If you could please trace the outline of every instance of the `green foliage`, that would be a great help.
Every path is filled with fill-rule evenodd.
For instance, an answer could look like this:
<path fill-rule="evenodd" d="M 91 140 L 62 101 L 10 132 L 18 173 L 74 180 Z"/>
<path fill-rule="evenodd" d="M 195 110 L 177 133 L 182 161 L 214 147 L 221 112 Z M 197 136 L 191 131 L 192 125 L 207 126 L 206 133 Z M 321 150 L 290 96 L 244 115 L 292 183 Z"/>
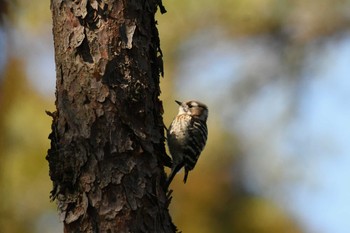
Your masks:
<path fill-rule="evenodd" d="M 0 127 L 1 131 L 0 156 L 0 167 L 1 175 L 0 183 L 1 187 L 0 194 L 0 228 L 6 232 L 32 232 L 38 218 L 53 206 L 49 201 L 49 195 L 51 183 L 48 174 L 48 167 L 45 158 L 46 151 L 49 145 L 47 137 L 50 131 L 50 119 L 44 112 L 45 108 L 49 109 L 53 109 L 53 104 L 45 100 L 33 91 L 24 76 L 23 62 L 13 60 L 8 62 L 7 70 L 1 83 L 0 90 L 1 95 L 0 102 Z"/>

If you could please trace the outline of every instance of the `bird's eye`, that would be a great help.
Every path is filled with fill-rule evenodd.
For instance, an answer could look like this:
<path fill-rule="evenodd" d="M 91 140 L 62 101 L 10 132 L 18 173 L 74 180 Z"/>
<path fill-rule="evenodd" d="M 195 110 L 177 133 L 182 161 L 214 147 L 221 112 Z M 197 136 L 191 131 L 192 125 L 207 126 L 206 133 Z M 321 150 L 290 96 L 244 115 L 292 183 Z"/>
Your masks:
<path fill-rule="evenodd" d="M 188 104 L 189 108 L 196 107 L 198 107 L 198 103 L 196 102 L 191 102 L 189 103 Z"/>

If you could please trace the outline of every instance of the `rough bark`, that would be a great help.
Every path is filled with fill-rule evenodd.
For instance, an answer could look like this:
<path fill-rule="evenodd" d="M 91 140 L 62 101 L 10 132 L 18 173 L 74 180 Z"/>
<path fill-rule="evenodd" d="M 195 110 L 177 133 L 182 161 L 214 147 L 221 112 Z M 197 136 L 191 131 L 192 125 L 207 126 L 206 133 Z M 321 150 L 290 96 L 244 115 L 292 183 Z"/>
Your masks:
<path fill-rule="evenodd" d="M 63 220 L 65 232 L 175 232 L 176 228 L 173 224 L 167 208 L 168 204 L 165 187 L 165 175 L 163 167 L 166 162 L 162 113 L 162 103 L 158 98 L 160 93 L 159 84 L 159 77 L 162 72 L 162 61 L 158 33 L 154 17 L 158 6 L 164 11 L 160 0 L 52 0 L 51 4 L 55 50 L 56 74 L 56 104 L 57 110 L 53 113 L 49 113 L 53 118 L 50 148 L 47 157 L 49 162 L 50 174 L 53 184 L 52 197 L 57 199 L 61 219 Z"/>

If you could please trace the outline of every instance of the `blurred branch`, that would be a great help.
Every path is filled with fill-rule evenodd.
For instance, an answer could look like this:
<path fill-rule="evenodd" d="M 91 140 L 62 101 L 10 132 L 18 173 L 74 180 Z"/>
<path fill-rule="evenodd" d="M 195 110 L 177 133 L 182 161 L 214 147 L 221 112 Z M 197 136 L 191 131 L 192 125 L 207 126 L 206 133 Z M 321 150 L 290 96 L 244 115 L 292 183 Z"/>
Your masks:
<path fill-rule="evenodd" d="M 3 21 L 3 17 L 6 13 L 7 14 L 8 11 L 7 2 L 6 0 L 0 0 L 0 23 L 4 22 Z"/>

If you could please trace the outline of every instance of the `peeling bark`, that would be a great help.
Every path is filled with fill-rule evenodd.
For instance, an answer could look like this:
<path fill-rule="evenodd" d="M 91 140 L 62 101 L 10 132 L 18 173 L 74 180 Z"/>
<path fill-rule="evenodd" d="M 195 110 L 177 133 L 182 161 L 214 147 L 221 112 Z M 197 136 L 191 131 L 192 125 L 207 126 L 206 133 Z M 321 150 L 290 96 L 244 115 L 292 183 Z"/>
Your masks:
<path fill-rule="evenodd" d="M 56 68 L 56 113 L 47 113 L 53 117 L 51 140 L 51 147 L 48 151 L 47 159 L 50 167 L 50 176 L 53 182 L 52 198 L 57 200 L 61 219 L 67 232 L 177 232 L 168 211 L 168 201 L 166 195 L 164 165 L 169 165 L 165 150 L 162 113 L 162 104 L 160 100 L 159 75 L 163 73 L 161 53 L 158 34 L 154 17 L 158 7 L 165 12 L 160 0 L 139 1 L 135 0 L 74 0 L 51 0 Z"/>

